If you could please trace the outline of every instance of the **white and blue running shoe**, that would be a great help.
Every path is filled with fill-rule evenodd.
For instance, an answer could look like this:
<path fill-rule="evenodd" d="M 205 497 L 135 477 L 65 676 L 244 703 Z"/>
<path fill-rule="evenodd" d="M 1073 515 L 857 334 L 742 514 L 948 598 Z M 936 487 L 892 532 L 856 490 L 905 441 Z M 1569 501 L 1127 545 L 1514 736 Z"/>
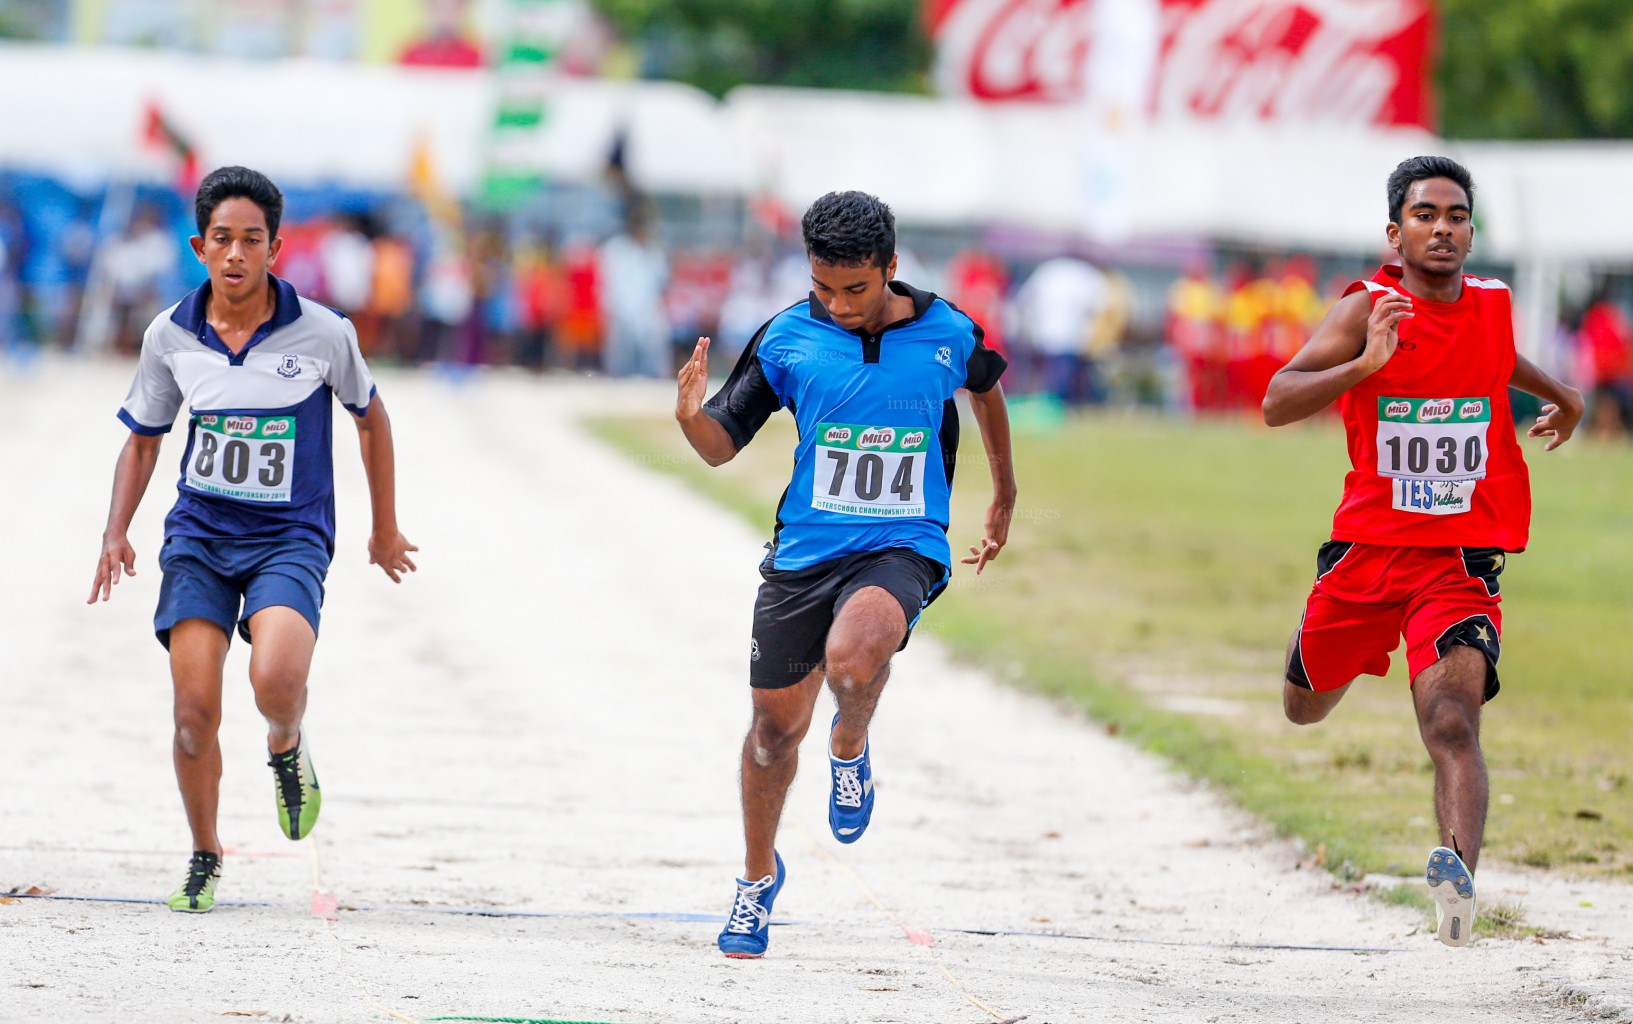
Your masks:
<path fill-rule="evenodd" d="M 1457 852 L 1445 847 L 1438 847 L 1429 854 L 1426 873 L 1431 896 L 1436 903 L 1438 938 L 1443 944 L 1454 947 L 1467 945 L 1471 939 L 1476 907 L 1472 875 Z"/>
<path fill-rule="evenodd" d="M 770 918 L 774 901 L 786 879 L 786 870 L 780 855 L 774 852 L 776 872 L 753 882 L 742 879 L 736 879 L 737 888 L 733 906 L 726 925 L 716 941 L 718 946 L 727 958 L 758 958 L 764 955 L 768 944 Z"/>
<path fill-rule="evenodd" d="M 830 764 L 832 780 L 829 814 L 830 827 L 835 838 L 842 843 L 853 843 L 861 837 L 869 823 L 874 804 L 874 788 L 869 745 L 865 740 L 863 753 L 851 760 L 839 760 L 833 756 L 830 734 Z M 840 717 L 836 714 L 831 729 L 837 726 Z"/>

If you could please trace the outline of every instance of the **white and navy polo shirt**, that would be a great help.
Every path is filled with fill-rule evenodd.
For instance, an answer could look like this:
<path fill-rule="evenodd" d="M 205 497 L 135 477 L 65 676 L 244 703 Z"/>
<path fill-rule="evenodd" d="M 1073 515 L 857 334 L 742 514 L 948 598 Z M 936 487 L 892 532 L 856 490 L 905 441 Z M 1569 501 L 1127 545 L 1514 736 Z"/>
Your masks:
<path fill-rule="evenodd" d="M 240 353 L 233 353 L 205 320 L 210 288 L 208 282 L 153 320 L 144 337 L 137 372 L 118 417 L 135 433 L 150 436 L 167 433 L 184 407 L 190 417 L 176 503 L 166 519 L 165 535 L 215 539 L 312 538 L 332 553 L 335 524 L 333 484 L 331 394 L 357 416 L 364 416 L 376 390 L 351 323 L 339 313 L 299 296 L 291 285 L 273 277 L 277 300 L 271 320 L 259 327 Z"/>

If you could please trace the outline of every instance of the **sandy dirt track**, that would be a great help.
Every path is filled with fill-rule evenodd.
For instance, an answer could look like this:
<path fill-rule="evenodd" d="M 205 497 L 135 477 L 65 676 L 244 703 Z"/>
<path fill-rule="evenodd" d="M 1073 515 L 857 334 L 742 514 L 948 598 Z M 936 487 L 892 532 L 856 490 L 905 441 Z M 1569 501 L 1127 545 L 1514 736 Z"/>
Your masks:
<path fill-rule="evenodd" d="M 326 801 L 315 838 L 291 844 L 277 830 L 262 726 L 244 678 L 243 644 L 228 659 L 221 831 L 229 848 L 217 911 L 200 917 L 171 914 L 159 903 L 180 879 L 189 844 L 170 766 L 169 687 L 164 654 L 151 635 L 161 517 L 171 502 L 181 435 L 171 436 L 132 536 L 141 563 L 108 605 L 86 606 L 114 459 L 125 433 L 112 415 L 129 382 L 129 364 L 0 364 L 0 822 L 0 891 L 37 885 L 55 896 L 0 904 L 0 1021 L 362 1021 L 466 1016 L 609 1022 L 1248 1022 L 1469 1022 L 1633 1020 L 1633 892 L 1488 867 L 1481 893 L 1523 904 L 1531 923 L 1571 932 L 1571 939 L 1440 948 L 1413 914 L 1341 890 L 1258 824 L 1081 719 L 950 663 L 926 635 L 900 657 L 872 733 L 879 797 L 872 829 L 859 845 L 841 848 L 826 832 L 822 735 L 810 737 L 779 842 L 790 871 L 765 961 L 724 961 L 712 946 L 741 864 L 735 775 L 746 697 L 747 627 L 762 536 L 641 463 L 591 442 L 573 424 L 584 410 L 668 408 L 670 389 L 502 376 L 464 380 L 386 373 L 379 382 L 397 428 L 402 528 L 421 547 L 419 575 L 397 588 L 366 563 L 367 503 L 352 428 L 336 410 L 341 529 L 306 722 Z"/>

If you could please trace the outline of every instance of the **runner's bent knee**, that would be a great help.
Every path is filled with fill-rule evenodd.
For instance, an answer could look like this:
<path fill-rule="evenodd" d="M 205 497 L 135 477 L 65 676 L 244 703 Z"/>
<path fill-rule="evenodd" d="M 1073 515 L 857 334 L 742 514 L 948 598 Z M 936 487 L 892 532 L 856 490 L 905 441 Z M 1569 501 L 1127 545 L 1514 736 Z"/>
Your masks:
<path fill-rule="evenodd" d="M 250 682 L 255 691 L 258 704 L 270 700 L 275 701 L 281 698 L 294 698 L 304 692 L 308 676 L 308 667 L 305 663 L 268 659 L 259 664 L 253 661 L 250 668 Z"/>
<path fill-rule="evenodd" d="M 756 714 L 750 732 L 750 740 L 754 761 L 762 765 L 786 755 L 797 749 L 808 729 L 810 715 L 794 720 L 782 719 Z"/>
<path fill-rule="evenodd" d="M 1289 721 L 1297 725 L 1313 724 L 1323 719 L 1336 703 L 1336 698 L 1329 698 L 1290 683 L 1284 686 L 1284 714 Z"/>
<path fill-rule="evenodd" d="M 849 692 L 869 687 L 888 664 L 892 656 L 900 647 L 906 632 L 906 617 L 897 599 L 883 588 L 868 587 L 859 591 L 844 604 L 826 645 L 827 679 L 836 691 Z"/>
<path fill-rule="evenodd" d="M 213 706 L 201 703 L 178 701 L 174 710 L 175 742 L 189 758 L 197 756 L 215 739 L 219 729 L 221 714 L 219 705 Z"/>
<path fill-rule="evenodd" d="M 845 649 L 837 652 L 829 650 L 827 677 L 830 685 L 835 691 L 847 694 L 868 690 L 887 665 L 894 647 L 882 652 L 878 649 L 864 650 Z"/>
<path fill-rule="evenodd" d="M 798 688 L 756 691 L 749 739 L 756 762 L 763 762 L 762 751 L 766 760 L 796 749 L 808 730 L 811 720 L 815 694 L 815 689 L 808 677 Z"/>
<path fill-rule="evenodd" d="M 1435 703 L 1425 714 L 1421 730 L 1426 745 L 1432 750 L 1453 750 L 1477 748 L 1479 731 L 1478 717 L 1466 708 L 1450 701 Z"/>

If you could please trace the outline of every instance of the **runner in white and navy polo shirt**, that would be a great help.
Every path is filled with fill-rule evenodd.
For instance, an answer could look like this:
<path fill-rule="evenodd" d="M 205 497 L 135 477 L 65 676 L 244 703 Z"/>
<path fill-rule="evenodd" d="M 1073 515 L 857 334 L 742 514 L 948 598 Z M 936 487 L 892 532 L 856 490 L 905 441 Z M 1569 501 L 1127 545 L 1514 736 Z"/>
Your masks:
<path fill-rule="evenodd" d="M 107 600 L 121 573 L 134 575 L 136 556 L 126 532 L 155 469 L 162 439 L 185 410 L 188 428 L 175 505 L 167 516 L 159 563 L 163 575 L 154 632 L 169 651 L 175 695 L 174 761 L 195 850 L 185 879 L 168 900 L 172 911 L 204 912 L 213 908 L 223 852 L 216 828 L 221 757 L 218 741 L 224 660 L 234 631 L 253 645 L 249 673 L 258 708 L 266 719 L 280 827 L 291 840 L 305 837 L 317 820 L 322 798 L 301 726 L 335 528 L 332 446 L 333 398 L 345 405 L 358 429 L 373 512 L 369 557 L 395 582 L 415 567 L 395 517 L 394 459 L 390 421 L 361 355 L 354 327 L 341 314 L 303 298 L 269 272 L 281 247 L 282 194 L 266 176 L 242 167 L 224 167 L 203 179 L 194 202 L 199 233 L 191 243 L 210 280 L 153 321 L 144 336 L 136 376 L 118 417 L 132 430 L 116 465 L 110 511 L 90 601 Z"/>
<path fill-rule="evenodd" d="M 993 492 L 982 541 L 962 561 L 980 570 L 1004 546 L 1016 496 L 1007 414 L 999 381 L 1005 361 L 983 345 L 981 327 L 942 298 L 896 281 L 895 227 L 890 208 L 869 194 L 829 193 L 808 209 L 802 224 L 813 291 L 760 328 L 719 393 L 704 403 L 709 339 L 702 339 L 678 378 L 677 419 L 694 449 L 712 466 L 731 460 L 777 409 L 789 408 L 799 429 L 792 478 L 779 507 L 754 613 L 748 663 L 754 714 L 740 761 L 747 866 L 718 946 L 728 957 L 757 958 L 766 950 L 770 912 L 787 873 L 773 843 L 802 740 L 825 677 L 839 707 L 831 728 L 829 825 L 838 842 L 855 842 L 868 826 L 874 803 L 868 729 L 894 654 L 950 579 L 949 501 L 959 434 L 955 391 L 967 390 L 991 469 Z"/>

